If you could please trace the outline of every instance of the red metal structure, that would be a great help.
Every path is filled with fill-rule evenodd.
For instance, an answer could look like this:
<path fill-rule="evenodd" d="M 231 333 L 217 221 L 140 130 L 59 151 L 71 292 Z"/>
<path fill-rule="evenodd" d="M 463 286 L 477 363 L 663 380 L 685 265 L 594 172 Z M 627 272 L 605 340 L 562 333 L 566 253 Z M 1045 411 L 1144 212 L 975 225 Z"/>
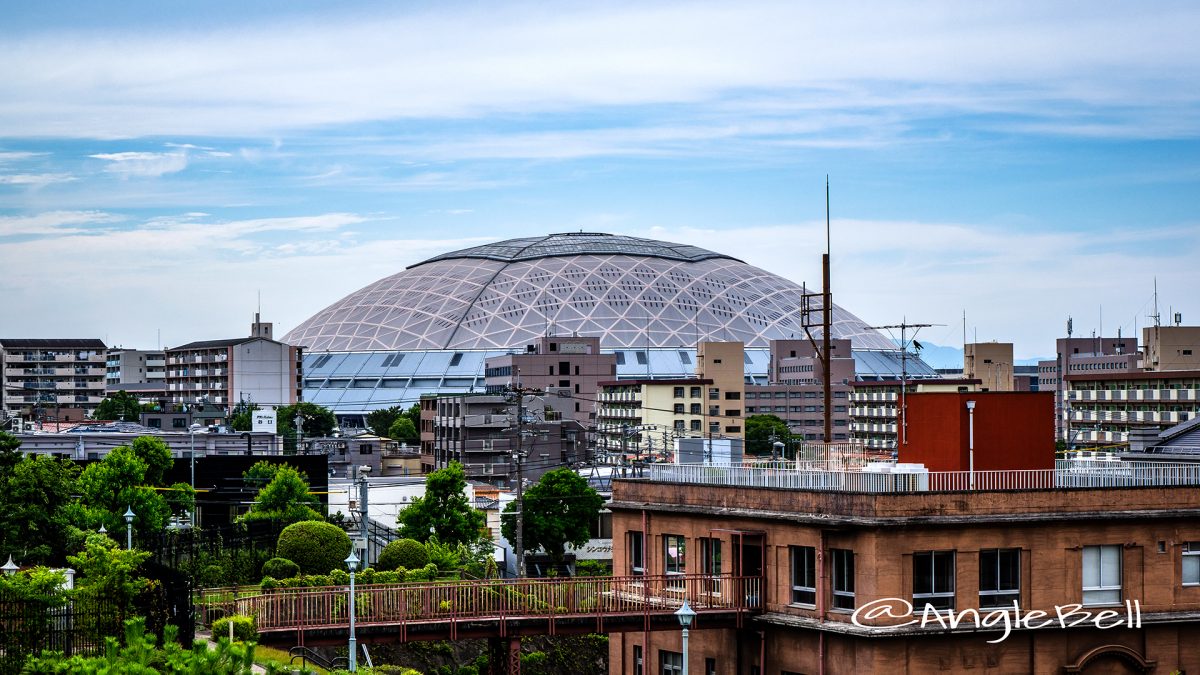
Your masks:
<path fill-rule="evenodd" d="M 355 615 L 358 640 L 368 642 L 398 642 L 471 638 L 507 639 L 519 642 L 520 636 L 680 629 L 674 613 L 686 599 L 697 614 L 694 628 L 742 626 L 747 615 L 761 611 L 762 577 L 725 575 L 670 575 L 501 579 L 424 583 L 356 586 Z M 220 600 L 201 600 L 207 615 L 233 613 L 255 616 L 261 642 L 311 645 L 344 643 L 348 629 L 348 586 L 279 589 Z"/>

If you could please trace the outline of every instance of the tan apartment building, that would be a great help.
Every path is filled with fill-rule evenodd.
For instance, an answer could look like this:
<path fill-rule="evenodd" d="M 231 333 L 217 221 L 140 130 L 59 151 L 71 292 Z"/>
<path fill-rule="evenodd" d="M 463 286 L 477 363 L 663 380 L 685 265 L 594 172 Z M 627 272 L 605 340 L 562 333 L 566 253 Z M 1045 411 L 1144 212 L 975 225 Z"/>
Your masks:
<path fill-rule="evenodd" d="M 1200 326 L 1176 326 L 1153 326 L 1143 328 L 1144 357 L 1139 366 L 1142 370 L 1155 371 L 1200 370 Z"/>
<path fill-rule="evenodd" d="M 487 358 L 485 364 L 485 385 L 489 393 L 496 393 L 519 382 L 522 387 L 546 391 L 553 389 L 567 392 L 573 400 L 570 413 L 584 428 L 595 425 L 596 404 L 599 381 L 616 378 L 616 355 L 609 353 L 601 353 L 599 337 L 563 336 L 543 336 L 525 347 L 525 351 Z"/>
<path fill-rule="evenodd" d="M 705 405 L 705 433 L 711 437 L 744 438 L 745 376 L 745 355 L 743 342 L 699 342 L 697 346 L 695 372 L 698 378 L 712 380 L 707 386 Z"/>
<path fill-rule="evenodd" d="M 165 397 L 166 359 L 165 352 L 158 350 L 143 350 L 120 348 L 111 348 L 107 351 L 105 383 L 107 392 L 125 391 L 136 396 L 144 403 L 156 402 Z"/>
<path fill-rule="evenodd" d="M 976 472 L 985 489 L 967 489 L 966 472 L 926 473 L 924 479 L 862 472 L 768 470 L 739 467 L 649 465 L 644 479 L 613 481 L 613 573 L 663 585 L 647 593 L 696 603 L 732 594 L 757 610 L 738 628 L 695 620 L 687 649 L 692 672 L 717 675 L 825 673 L 1143 673 L 1200 672 L 1200 468 L 1186 464 L 1165 471 L 1148 463 L 1094 462 L 1086 465 L 1061 462 L 1055 469 L 1027 472 Z M 678 673 L 684 645 L 677 629 L 612 634 L 609 673 Z"/>
<path fill-rule="evenodd" d="M 99 339 L 24 339 L 0 338 L 0 373 L 2 377 L 2 410 L 5 415 L 24 418 L 35 422 L 48 421 L 77 422 L 91 414 L 105 396 L 105 369 L 106 345 Z"/>
<path fill-rule="evenodd" d="M 302 398 L 302 347 L 292 346 L 272 339 L 272 324 L 259 322 L 256 317 L 249 337 L 194 342 L 167 349 L 166 393 L 171 403 L 186 404 L 203 401 L 228 408 L 240 401 L 261 405 L 291 405 Z"/>
<path fill-rule="evenodd" d="M 1014 391 L 1013 372 L 1013 344 L 994 342 L 964 344 L 964 360 L 963 379 L 980 379 L 980 391 Z"/>
<path fill-rule="evenodd" d="M 713 379 L 688 378 L 657 380 L 614 380 L 601 382 L 597 406 L 596 445 L 598 452 L 624 457 L 642 457 L 673 450 L 675 438 L 705 436 L 708 432 L 705 422 L 711 412 L 718 412 L 719 408 L 711 404 L 708 391 L 714 384 Z"/>

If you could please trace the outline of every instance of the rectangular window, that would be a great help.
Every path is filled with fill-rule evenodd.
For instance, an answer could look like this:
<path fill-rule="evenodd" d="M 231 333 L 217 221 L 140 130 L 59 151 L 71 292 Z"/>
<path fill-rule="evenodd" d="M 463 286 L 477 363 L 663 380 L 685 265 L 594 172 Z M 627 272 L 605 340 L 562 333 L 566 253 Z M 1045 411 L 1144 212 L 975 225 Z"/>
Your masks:
<path fill-rule="evenodd" d="M 815 606 L 816 584 L 816 560 L 814 547 L 800 546 L 789 546 L 791 566 L 791 604 L 798 604 Z"/>
<path fill-rule="evenodd" d="M 705 675 L 716 675 L 717 672 L 716 659 L 711 657 L 705 657 L 705 666 L 704 671 Z"/>
<path fill-rule="evenodd" d="M 701 420 L 690 420 L 690 431 L 701 431 Z"/>
<path fill-rule="evenodd" d="M 663 539 L 664 543 L 664 573 L 668 575 L 681 575 L 685 574 L 686 568 L 686 548 L 685 538 L 681 535 L 664 535 Z"/>
<path fill-rule="evenodd" d="M 701 393 L 701 387 L 690 387 L 689 392 L 689 398 L 701 398 L 702 394 Z"/>
<path fill-rule="evenodd" d="M 631 531 L 627 533 L 627 546 L 629 553 L 629 566 L 630 574 L 635 575 L 645 575 L 644 564 L 643 533 L 639 531 Z"/>
<path fill-rule="evenodd" d="M 683 653 L 660 650 L 660 675 L 682 675 L 683 669 Z"/>
<path fill-rule="evenodd" d="M 685 431 L 685 420 L 674 420 L 674 430 L 679 431 Z"/>
<path fill-rule="evenodd" d="M 673 388 L 673 398 L 684 398 L 685 387 L 679 386 Z"/>
<path fill-rule="evenodd" d="M 1020 548 L 980 550 L 979 604 L 980 608 L 1009 607 L 1020 600 Z"/>
<path fill-rule="evenodd" d="M 851 610 L 855 608 L 854 559 L 853 551 L 842 549 L 831 549 L 832 584 L 833 608 Z"/>
<path fill-rule="evenodd" d="M 643 651 L 641 645 L 633 645 L 633 675 L 644 675 Z"/>
<path fill-rule="evenodd" d="M 702 408 L 701 404 L 697 403 L 692 403 L 689 408 L 690 414 L 697 415 L 702 415 Z"/>
<path fill-rule="evenodd" d="M 719 400 L 720 394 L 719 388 L 709 388 L 708 392 L 710 400 Z"/>
<path fill-rule="evenodd" d="M 1187 543 L 1183 551 L 1182 562 L 1182 583 L 1185 585 L 1200 585 L 1200 542 L 1193 541 Z"/>
<path fill-rule="evenodd" d="M 725 400 L 741 400 L 741 392 L 725 392 Z"/>
<path fill-rule="evenodd" d="M 674 404 L 673 408 L 674 414 L 685 414 L 685 405 L 681 403 L 679 404 Z"/>
<path fill-rule="evenodd" d="M 955 551 L 928 551 L 913 554 L 913 606 L 918 611 L 928 605 L 936 609 L 955 609 Z"/>
<path fill-rule="evenodd" d="M 1104 545 L 1100 546 L 1084 546 L 1082 554 L 1083 566 L 1083 605 L 1119 604 L 1121 600 L 1121 582 L 1122 574 L 1121 565 L 1122 551 L 1120 545 Z"/>

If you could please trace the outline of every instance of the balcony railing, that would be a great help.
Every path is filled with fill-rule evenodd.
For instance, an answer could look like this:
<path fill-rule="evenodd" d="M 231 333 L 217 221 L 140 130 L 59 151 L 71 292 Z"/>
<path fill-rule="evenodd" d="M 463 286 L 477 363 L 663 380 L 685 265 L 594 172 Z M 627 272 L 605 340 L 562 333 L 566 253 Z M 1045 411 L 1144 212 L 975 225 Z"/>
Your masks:
<path fill-rule="evenodd" d="M 1092 460 L 1057 460 L 1055 469 L 1035 470 L 927 472 L 881 464 L 876 467 L 881 470 L 830 470 L 815 468 L 765 468 L 737 466 L 652 464 L 646 467 L 646 478 L 652 482 L 658 482 L 876 494 L 896 494 L 941 491 L 1014 491 L 1040 489 L 1134 487 L 1200 486 L 1200 463 L 1119 462 Z"/>

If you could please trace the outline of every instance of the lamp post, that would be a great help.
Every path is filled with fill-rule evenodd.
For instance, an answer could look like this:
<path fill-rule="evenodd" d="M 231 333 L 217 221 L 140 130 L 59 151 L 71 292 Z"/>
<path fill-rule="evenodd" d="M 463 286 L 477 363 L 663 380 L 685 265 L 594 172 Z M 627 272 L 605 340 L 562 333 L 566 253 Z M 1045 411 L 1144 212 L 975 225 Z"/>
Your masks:
<path fill-rule="evenodd" d="M 696 611 L 692 610 L 685 599 L 682 606 L 674 613 L 677 618 L 682 628 L 682 675 L 689 675 L 688 641 L 689 637 L 689 629 L 696 615 Z"/>
<path fill-rule="evenodd" d="M 14 562 L 10 553 L 10 555 L 6 564 L 0 567 L 0 568 L 6 576 L 11 576 L 17 572 L 19 568 Z"/>
<path fill-rule="evenodd" d="M 976 402 L 973 400 L 967 400 L 966 405 L 969 415 L 969 488 L 974 491 L 975 485 L 974 462 L 974 444 L 973 440 L 974 434 L 974 411 Z"/>
<path fill-rule="evenodd" d="M 130 506 L 127 505 L 127 510 L 124 514 L 124 518 L 127 524 L 127 550 L 132 550 L 132 525 L 135 515 Z"/>
<path fill-rule="evenodd" d="M 773 460 L 786 460 L 785 445 L 782 441 L 776 440 L 773 444 Z"/>
<path fill-rule="evenodd" d="M 191 473 L 191 483 L 193 503 L 191 518 L 191 524 L 193 528 L 196 526 L 196 519 L 197 513 L 196 509 L 195 488 L 195 468 L 194 445 L 194 437 L 196 430 L 201 426 L 197 423 L 192 423 L 189 427 L 189 434 L 190 438 L 189 447 L 189 453 Z"/>
<path fill-rule="evenodd" d="M 349 596 L 349 645 L 348 668 L 349 672 L 356 672 L 356 646 L 355 623 L 355 573 L 359 560 L 352 548 L 349 555 L 345 560 L 350 575 Z"/>

